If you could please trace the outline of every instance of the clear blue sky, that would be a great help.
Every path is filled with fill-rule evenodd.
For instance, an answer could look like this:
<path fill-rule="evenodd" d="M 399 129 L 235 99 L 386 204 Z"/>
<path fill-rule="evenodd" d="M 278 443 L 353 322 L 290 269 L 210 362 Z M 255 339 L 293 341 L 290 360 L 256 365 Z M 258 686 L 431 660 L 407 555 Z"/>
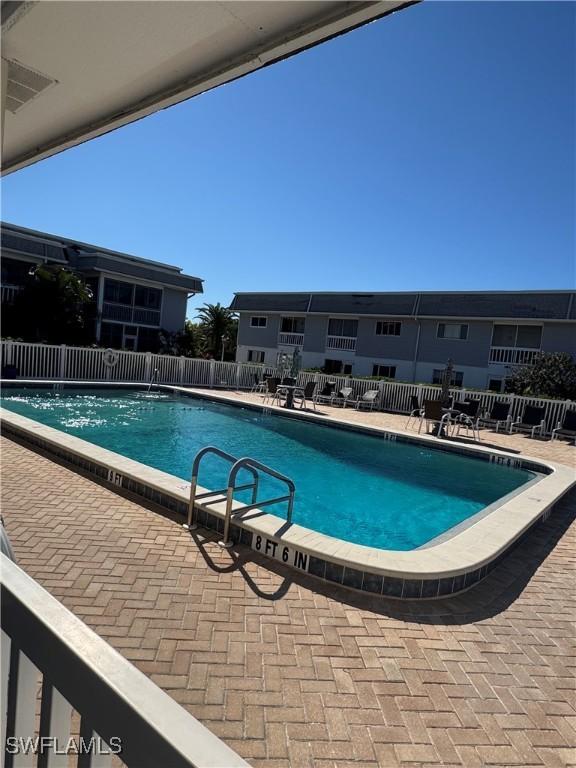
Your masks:
<path fill-rule="evenodd" d="M 15 223 L 176 264 L 205 279 L 205 297 L 196 297 L 189 303 L 189 316 L 204 301 L 229 303 L 234 291 L 321 290 L 426 290 L 559 288 L 575 285 L 575 4 L 570 2 L 426 2 L 5 178 L 2 218 Z"/>

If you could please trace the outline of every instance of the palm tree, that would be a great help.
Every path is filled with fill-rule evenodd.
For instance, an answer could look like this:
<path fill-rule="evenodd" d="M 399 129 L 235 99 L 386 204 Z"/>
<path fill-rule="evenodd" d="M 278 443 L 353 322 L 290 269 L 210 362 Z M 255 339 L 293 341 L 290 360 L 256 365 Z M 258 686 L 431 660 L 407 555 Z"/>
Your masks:
<path fill-rule="evenodd" d="M 237 319 L 233 312 L 219 303 L 215 304 L 206 303 L 202 307 L 198 309 L 197 316 L 206 341 L 206 350 L 214 357 L 221 353 L 223 347 L 229 354 L 235 352 L 236 345 L 237 325 Z"/>

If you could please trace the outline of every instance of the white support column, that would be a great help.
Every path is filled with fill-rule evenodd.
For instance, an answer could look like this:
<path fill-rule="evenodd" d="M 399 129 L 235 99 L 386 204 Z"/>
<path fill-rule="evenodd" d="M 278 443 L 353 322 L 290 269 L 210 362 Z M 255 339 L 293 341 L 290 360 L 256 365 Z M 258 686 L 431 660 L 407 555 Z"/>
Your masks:
<path fill-rule="evenodd" d="M 1 60 L 1 136 L 0 140 L 2 149 L 3 152 L 4 126 L 5 122 L 6 102 L 6 96 L 8 77 L 8 63 L 3 57 Z"/>
<path fill-rule="evenodd" d="M 101 272 L 98 279 L 97 300 L 97 308 L 96 331 L 96 338 L 98 342 L 100 342 L 101 336 L 102 314 L 103 309 L 104 291 L 104 277 Z"/>

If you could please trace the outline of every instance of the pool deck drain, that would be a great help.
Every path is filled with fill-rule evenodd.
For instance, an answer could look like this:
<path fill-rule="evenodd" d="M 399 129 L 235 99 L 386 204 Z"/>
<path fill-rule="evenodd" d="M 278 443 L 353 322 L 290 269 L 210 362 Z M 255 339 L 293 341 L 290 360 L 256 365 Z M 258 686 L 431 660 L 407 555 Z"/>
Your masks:
<path fill-rule="evenodd" d="M 262 557 L 243 546 L 224 552 L 205 531 L 193 539 L 172 521 L 4 438 L 2 442 L 2 510 L 20 565 L 82 619 L 255 766 L 271 768 L 321 768 L 417 766 L 559 766 L 575 764 L 574 628 L 576 552 L 576 491 L 566 496 L 548 521 L 533 531 L 485 580 L 461 596 L 420 604 L 376 599 L 325 584 Z M 541 456 L 570 464 L 568 457 Z M 539 455 L 527 439 L 529 454 Z"/>

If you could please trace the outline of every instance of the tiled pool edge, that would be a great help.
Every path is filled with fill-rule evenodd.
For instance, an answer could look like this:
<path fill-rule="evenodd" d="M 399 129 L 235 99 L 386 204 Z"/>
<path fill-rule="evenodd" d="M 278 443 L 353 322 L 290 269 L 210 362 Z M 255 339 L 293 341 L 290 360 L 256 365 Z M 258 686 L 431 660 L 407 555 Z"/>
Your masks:
<path fill-rule="evenodd" d="M 540 471 L 546 466 L 550 474 L 537 483 L 540 498 L 513 499 L 506 505 L 508 514 L 508 536 L 497 546 L 487 547 L 488 536 L 480 530 L 482 521 L 476 525 L 472 543 L 463 541 L 469 531 L 430 549 L 407 552 L 389 552 L 347 543 L 295 525 L 278 536 L 279 528 L 285 527 L 285 521 L 270 515 L 234 520 L 231 527 L 231 538 L 268 555 L 287 550 L 294 561 L 288 563 L 325 581 L 384 596 L 409 599 L 441 597 L 467 589 L 482 579 L 530 529 L 548 515 L 552 505 L 575 483 L 574 473 L 567 467 L 529 459 Z M 123 489 L 181 515 L 186 515 L 189 484 L 182 480 L 3 409 L 2 414 L 4 432 L 80 468 L 101 482 L 119 485 Z M 204 527 L 222 532 L 224 502 L 210 506 L 210 511 L 198 504 L 198 523 Z M 519 501 L 526 505 L 533 508 L 515 509 Z M 259 537 L 261 544 L 260 550 L 254 543 Z M 213 399 L 231 400 L 222 396 Z M 367 427 L 371 433 L 378 429 Z"/>

